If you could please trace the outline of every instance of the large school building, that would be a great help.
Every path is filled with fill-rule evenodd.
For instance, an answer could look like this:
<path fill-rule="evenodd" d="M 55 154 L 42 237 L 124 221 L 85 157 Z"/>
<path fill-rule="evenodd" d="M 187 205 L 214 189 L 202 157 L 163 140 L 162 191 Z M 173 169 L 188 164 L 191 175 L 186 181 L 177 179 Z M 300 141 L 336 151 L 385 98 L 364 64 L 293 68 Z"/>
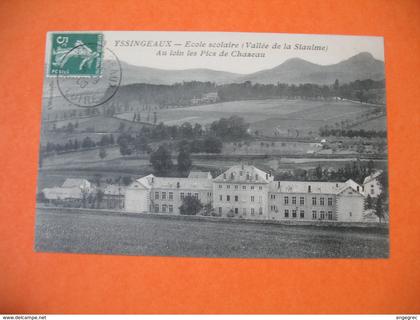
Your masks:
<path fill-rule="evenodd" d="M 125 196 L 125 210 L 133 212 L 178 214 L 184 197 L 189 196 L 195 197 L 200 200 L 203 205 L 211 204 L 215 214 L 219 216 L 243 219 L 272 220 L 333 221 L 354 222 L 363 221 L 365 192 L 363 187 L 351 180 L 344 182 L 275 181 L 271 173 L 265 172 L 253 166 L 241 164 L 230 168 L 220 175 L 213 179 L 209 172 L 191 172 L 187 178 L 178 178 L 156 177 L 151 174 L 137 180 L 127 188 Z"/>

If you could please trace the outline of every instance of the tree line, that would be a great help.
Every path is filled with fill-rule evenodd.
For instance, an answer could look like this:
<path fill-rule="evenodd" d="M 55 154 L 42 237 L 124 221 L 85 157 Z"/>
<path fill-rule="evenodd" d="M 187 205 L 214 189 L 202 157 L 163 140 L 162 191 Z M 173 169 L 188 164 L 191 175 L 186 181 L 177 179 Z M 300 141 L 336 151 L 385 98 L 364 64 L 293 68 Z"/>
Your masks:
<path fill-rule="evenodd" d="M 344 182 L 350 179 L 360 184 L 362 184 L 365 178 L 374 172 L 375 166 L 372 160 L 365 162 L 358 160 L 346 163 L 344 167 L 334 169 L 320 166 L 319 164 L 316 168 L 306 170 L 300 168 L 280 173 L 275 175 L 275 180 L 282 180 L 291 181 L 295 180 L 300 181 L 339 181 Z"/>
<path fill-rule="evenodd" d="M 48 142 L 45 146 L 41 146 L 41 152 L 42 154 L 55 152 L 59 153 L 63 152 L 76 151 L 84 149 L 90 149 L 96 147 L 103 147 L 110 146 L 115 144 L 114 136 L 111 134 L 107 135 L 103 135 L 100 140 L 96 142 L 88 136 L 80 140 L 76 138 L 74 139 L 70 139 L 64 144 Z"/>
<path fill-rule="evenodd" d="M 217 85 L 213 82 L 187 81 L 170 85 L 140 84 L 133 84 L 122 86 L 118 91 L 114 100 L 119 102 L 120 107 L 124 110 L 130 109 L 130 104 L 134 103 L 143 107 L 150 111 L 152 106 L 156 109 L 162 109 L 170 107 L 185 106 L 194 105 L 193 99 L 199 98 L 208 93 L 217 93 L 218 97 L 218 101 L 232 101 L 277 98 L 296 99 L 330 99 L 334 97 L 373 103 L 383 100 L 383 90 L 385 87 L 385 80 L 378 81 L 367 79 L 365 80 L 358 80 L 348 83 L 340 84 L 338 79 L 329 85 L 321 85 L 312 83 L 292 84 L 283 83 L 269 84 L 252 83 L 251 81 L 246 81 L 242 83 L 233 83 Z M 111 102 L 103 108 L 111 111 L 117 107 Z"/>

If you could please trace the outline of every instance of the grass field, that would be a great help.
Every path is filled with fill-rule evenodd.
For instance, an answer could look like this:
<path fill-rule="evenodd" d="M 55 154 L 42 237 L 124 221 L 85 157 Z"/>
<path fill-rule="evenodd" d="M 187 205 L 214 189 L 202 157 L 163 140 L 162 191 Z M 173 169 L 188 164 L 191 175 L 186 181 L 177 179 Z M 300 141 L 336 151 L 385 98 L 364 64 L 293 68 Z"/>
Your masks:
<path fill-rule="evenodd" d="M 387 130 L 386 117 L 384 116 L 382 117 L 376 118 L 365 122 L 355 126 L 350 129 L 357 130 L 361 130 L 359 129 L 368 130 L 381 131 L 385 131 Z"/>
<path fill-rule="evenodd" d="M 238 115 L 244 118 L 246 122 L 250 123 L 251 130 L 257 130 L 266 135 L 273 135 L 273 129 L 277 127 L 282 130 L 287 129 L 297 129 L 303 132 L 316 131 L 322 126 L 327 124 L 331 125 L 342 120 L 354 119 L 361 116 L 366 112 L 372 109 L 371 107 L 348 101 L 332 101 L 328 102 L 324 101 L 298 100 L 271 99 L 269 100 L 256 100 L 228 102 L 206 105 L 162 110 L 158 111 L 158 122 L 162 121 L 166 124 L 171 125 L 175 124 L 179 125 L 187 121 L 194 123 L 207 124 L 224 117 L 228 117 L 232 115 Z"/>
<path fill-rule="evenodd" d="M 184 220 L 152 217 L 136 217 L 66 213 L 62 213 L 38 209 L 36 224 L 36 251 L 59 252 L 117 254 L 160 256 L 219 257 L 252 257 L 326 258 L 387 258 L 389 249 L 388 235 L 385 230 L 350 228 L 272 225 L 235 222 L 219 222 Z"/>

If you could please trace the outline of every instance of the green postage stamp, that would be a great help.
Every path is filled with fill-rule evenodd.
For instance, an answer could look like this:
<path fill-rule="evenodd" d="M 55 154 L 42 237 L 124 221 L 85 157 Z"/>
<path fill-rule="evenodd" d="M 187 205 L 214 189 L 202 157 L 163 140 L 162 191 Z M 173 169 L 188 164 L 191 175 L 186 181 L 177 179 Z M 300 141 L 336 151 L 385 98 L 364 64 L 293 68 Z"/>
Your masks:
<path fill-rule="evenodd" d="M 103 55 L 103 35 L 100 33 L 53 33 L 51 36 L 51 44 L 48 74 L 50 76 L 58 75 L 69 76 L 97 76 L 101 74 L 102 61 Z"/>

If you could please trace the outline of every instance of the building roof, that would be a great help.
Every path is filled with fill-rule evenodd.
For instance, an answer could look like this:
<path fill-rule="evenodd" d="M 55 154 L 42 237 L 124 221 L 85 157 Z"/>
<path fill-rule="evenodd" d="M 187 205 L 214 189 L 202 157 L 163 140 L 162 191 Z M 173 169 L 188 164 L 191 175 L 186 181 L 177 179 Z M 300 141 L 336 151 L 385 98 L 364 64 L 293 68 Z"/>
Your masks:
<path fill-rule="evenodd" d="M 235 182 L 258 183 L 268 183 L 274 180 L 274 176 L 255 167 L 256 166 L 248 165 L 241 164 L 237 165 L 231 167 L 223 173 L 214 179 L 215 182 L 231 182 L 235 183 Z"/>
<path fill-rule="evenodd" d="M 211 175 L 207 176 L 204 178 L 195 177 L 193 178 L 161 177 L 156 177 L 152 174 L 138 179 L 130 185 L 130 189 L 134 188 L 138 188 L 140 186 L 146 189 L 158 188 L 163 189 L 185 189 L 192 190 L 196 189 L 199 190 L 203 190 L 212 189 L 212 180 Z"/>
<path fill-rule="evenodd" d="M 306 181 L 274 181 L 270 183 L 270 192 L 289 193 L 303 193 L 326 194 L 336 194 L 340 193 L 350 187 L 357 192 L 361 193 L 362 189 L 356 182 L 350 179 L 345 182 L 328 182 Z M 360 190 L 357 190 L 358 185 Z M 310 186 L 310 192 L 308 191 Z"/>
<path fill-rule="evenodd" d="M 84 179 L 71 178 L 67 178 L 64 182 L 62 186 L 64 188 L 79 187 L 77 188 L 85 187 L 85 186 L 90 184 L 88 180 Z"/>
<path fill-rule="evenodd" d="M 152 174 L 150 174 L 148 175 L 138 179 L 131 184 L 130 185 L 128 188 L 129 189 L 135 189 L 140 187 L 145 189 L 149 189 L 149 191 L 152 187 L 152 184 L 155 178 L 156 177 Z"/>
<path fill-rule="evenodd" d="M 194 171 L 190 171 L 188 178 L 192 178 L 197 179 L 197 178 L 208 179 L 212 179 L 211 173 L 209 172 Z"/>
<path fill-rule="evenodd" d="M 371 182 L 373 180 L 374 180 L 380 176 L 383 172 L 382 170 L 379 170 L 375 172 L 368 176 L 364 179 L 363 184 L 364 184 Z"/>
<path fill-rule="evenodd" d="M 195 189 L 200 190 L 207 189 L 212 190 L 212 179 L 206 178 L 184 178 L 162 177 L 155 177 L 152 186 L 154 188 L 160 188 L 164 189 L 169 188 L 178 189 L 178 183 L 179 185 L 179 189 L 184 189 L 193 190 Z"/>

